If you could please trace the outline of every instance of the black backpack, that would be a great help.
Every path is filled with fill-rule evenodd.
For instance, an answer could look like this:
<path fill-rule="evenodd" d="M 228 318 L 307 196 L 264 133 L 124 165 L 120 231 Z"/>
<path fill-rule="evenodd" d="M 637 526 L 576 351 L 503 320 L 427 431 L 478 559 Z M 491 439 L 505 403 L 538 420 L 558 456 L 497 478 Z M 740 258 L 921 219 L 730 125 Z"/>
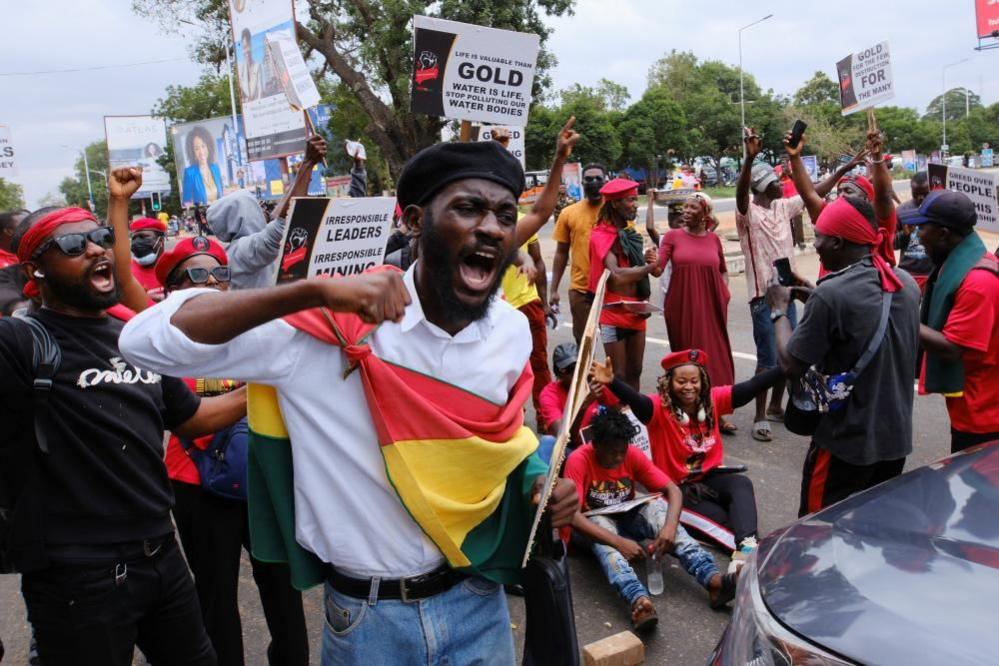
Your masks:
<path fill-rule="evenodd" d="M 42 323 L 29 314 L 19 313 L 14 316 L 28 327 L 32 336 L 33 398 L 33 414 L 35 441 L 41 455 L 48 455 L 50 451 L 49 443 L 41 423 L 53 417 L 48 400 L 54 377 L 60 368 L 62 357 L 59 345 Z M 29 469 L 24 470 L 25 485 L 16 493 L 0 485 L 0 573 L 15 573 L 21 570 L 14 562 L 19 559 L 18 555 L 30 551 L 31 546 L 23 547 L 24 540 L 18 538 L 14 516 L 20 498 L 36 476 L 35 464 L 28 464 Z M 35 459 L 32 451 L 31 462 Z M 21 526 L 27 527 L 22 520 Z"/>

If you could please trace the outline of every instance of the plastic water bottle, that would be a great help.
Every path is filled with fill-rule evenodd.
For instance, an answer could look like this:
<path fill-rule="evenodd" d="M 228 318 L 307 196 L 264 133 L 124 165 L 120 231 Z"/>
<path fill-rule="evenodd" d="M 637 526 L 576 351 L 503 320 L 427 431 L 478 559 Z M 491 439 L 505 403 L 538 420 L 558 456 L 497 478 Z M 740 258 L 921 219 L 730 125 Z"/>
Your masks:
<path fill-rule="evenodd" d="M 655 596 L 662 594 L 664 590 L 664 581 L 662 571 L 661 562 L 651 555 L 646 560 L 647 585 L 650 593 Z"/>

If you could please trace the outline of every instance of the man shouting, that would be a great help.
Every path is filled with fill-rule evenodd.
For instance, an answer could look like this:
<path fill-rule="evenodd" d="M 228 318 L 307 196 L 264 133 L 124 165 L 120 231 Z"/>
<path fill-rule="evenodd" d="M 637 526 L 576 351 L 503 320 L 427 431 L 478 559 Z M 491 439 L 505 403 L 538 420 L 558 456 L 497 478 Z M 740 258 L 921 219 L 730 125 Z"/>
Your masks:
<path fill-rule="evenodd" d="M 411 158 L 397 184 L 405 225 L 419 232 L 419 258 L 404 275 L 387 266 L 354 278 L 308 280 L 268 289 L 224 293 L 194 289 L 179 292 L 132 320 L 122 342 L 127 357 L 169 374 L 224 376 L 273 386 L 281 416 L 256 419 L 255 396 L 251 392 L 250 425 L 261 444 L 251 450 L 271 473 L 282 454 L 294 464 L 294 541 L 286 544 L 296 586 L 326 581 L 323 664 L 514 662 L 515 656 L 502 583 L 516 583 L 539 480 L 546 467 L 535 454 L 537 440 L 523 425 L 523 406 L 530 394 L 531 337 L 525 317 L 494 296 L 517 247 L 517 201 L 525 181 L 519 161 L 495 142 L 436 144 Z M 568 525 L 579 503 L 572 482 L 560 481 L 551 503 L 553 525 Z M 251 523 L 260 504 L 253 504 L 254 473 L 251 459 Z M 254 551 L 267 544 L 253 531 Z M 291 456 L 279 447 L 289 439 Z M 279 501 L 273 516 L 281 523 Z"/>

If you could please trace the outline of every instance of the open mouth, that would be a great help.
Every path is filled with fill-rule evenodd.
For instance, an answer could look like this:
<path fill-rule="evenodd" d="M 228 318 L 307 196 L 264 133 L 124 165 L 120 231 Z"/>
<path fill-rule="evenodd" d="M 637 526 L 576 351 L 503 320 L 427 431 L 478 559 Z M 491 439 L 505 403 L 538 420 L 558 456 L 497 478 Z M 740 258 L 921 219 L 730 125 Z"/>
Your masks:
<path fill-rule="evenodd" d="M 108 293 L 114 290 L 114 278 L 112 266 L 110 262 L 106 260 L 102 260 L 97 262 L 90 272 L 90 282 L 97 291 L 104 293 Z"/>
<path fill-rule="evenodd" d="M 490 247 L 481 247 L 461 258 L 458 265 L 460 278 L 466 290 L 474 293 L 487 291 L 491 288 L 498 269 L 500 257 L 498 249 Z"/>

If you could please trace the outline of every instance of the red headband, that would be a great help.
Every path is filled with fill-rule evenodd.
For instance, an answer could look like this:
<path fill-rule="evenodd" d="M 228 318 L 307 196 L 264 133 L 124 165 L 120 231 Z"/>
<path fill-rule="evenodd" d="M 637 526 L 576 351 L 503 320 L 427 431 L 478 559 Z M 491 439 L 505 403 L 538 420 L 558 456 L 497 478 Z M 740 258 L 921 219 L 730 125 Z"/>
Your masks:
<path fill-rule="evenodd" d="M 70 207 L 57 210 L 46 215 L 32 225 L 23 235 L 18 245 L 17 256 L 22 263 L 30 260 L 37 250 L 56 229 L 65 224 L 84 221 L 92 221 L 97 222 L 97 218 L 87 210 L 76 207 Z M 22 293 L 29 298 L 35 298 L 40 294 L 35 280 L 31 279 L 25 286 Z"/>
<path fill-rule="evenodd" d="M 870 180 L 865 177 L 860 175 L 854 176 L 847 176 L 841 179 L 840 183 L 847 182 L 853 183 L 862 189 L 867 196 L 869 201 L 873 204 L 875 199 L 875 193 L 874 188 Z"/>
<path fill-rule="evenodd" d="M 825 236 L 838 237 L 855 244 L 880 247 L 886 234 L 882 228 L 875 231 L 870 222 L 845 199 L 837 199 L 822 210 L 815 225 L 815 230 Z M 881 283 L 883 291 L 896 292 L 904 286 L 886 261 L 875 250 L 872 254 L 872 260 L 881 277 Z"/>

